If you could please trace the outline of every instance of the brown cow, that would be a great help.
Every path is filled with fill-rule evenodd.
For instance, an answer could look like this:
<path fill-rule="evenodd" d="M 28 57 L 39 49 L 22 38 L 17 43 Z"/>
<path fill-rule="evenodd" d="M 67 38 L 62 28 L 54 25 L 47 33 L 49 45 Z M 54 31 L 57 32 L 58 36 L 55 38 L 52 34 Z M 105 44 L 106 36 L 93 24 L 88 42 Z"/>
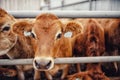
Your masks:
<path fill-rule="evenodd" d="M 17 41 L 15 45 L 7 54 L 10 58 L 11 59 L 24 59 L 22 58 L 26 59 L 29 58 L 33 58 L 34 57 L 34 53 L 31 40 L 31 37 L 23 37 L 25 36 L 21 33 L 19 33 L 19 30 L 17 28 L 26 30 L 24 28 L 24 26 L 26 26 L 28 31 L 32 26 L 33 24 L 31 20 L 22 20 L 15 22 L 13 25 L 18 27 L 13 29 L 12 27 L 12 32 L 16 35 L 17 34 Z M 18 77 L 20 80 L 24 80 L 25 79 L 24 72 L 25 71 L 32 69 L 34 67 L 31 65 L 18 65 L 20 66 L 16 66 L 18 71 Z M 20 25 L 20 27 L 18 23 L 22 24 Z M 14 33 L 15 31 L 16 33 Z"/>
<path fill-rule="evenodd" d="M 105 36 L 106 40 L 105 43 L 106 41 L 106 47 L 107 55 L 112 56 L 116 56 L 120 55 L 119 53 L 120 51 L 120 19 L 111 19 L 113 20 L 109 21 L 110 23 L 106 26 L 107 28 L 106 27 L 106 32 Z M 115 61 L 114 64 L 116 71 L 118 71 L 118 67 L 119 68 L 117 63 Z M 114 66 L 109 66 L 112 67 Z"/>
<path fill-rule="evenodd" d="M 7 12 L 0 8 L 0 55 L 3 55 L 7 53 L 15 44 L 13 43 L 16 43 L 16 36 L 12 34 L 11 35 L 10 27 L 13 22 L 15 22 L 15 21 L 14 17 L 13 17 L 7 13 Z"/>
<path fill-rule="evenodd" d="M 104 41 L 105 43 L 104 36 L 104 30 L 101 26 L 96 20 L 92 19 L 90 20 L 89 21 L 86 26 L 85 37 L 86 35 L 85 45 L 86 51 L 85 55 L 86 53 L 86 56 L 102 56 L 105 50 L 105 45 Z M 90 65 L 90 62 L 87 66 L 87 69 L 85 70 L 90 71 L 91 75 L 89 75 L 93 77 L 90 77 L 94 80 L 104 80 L 102 79 L 107 80 L 106 76 L 105 78 L 101 69 L 101 64 L 99 63 L 92 64 L 92 62 Z"/>
<path fill-rule="evenodd" d="M 36 21 L 34 23 L 33 28 L 32 26 L 31 30 L 27 30 L 27 27 L 25 26 L 20 26 L 25 28 L 23 29 L 19 29 L 21 28 L 16 25 L 13 25 L 13 29 L 15 33 L 24 33 L 25 36 L 31 36 L 33 37 L 32 41 L 33 45 L 33 48 L 35 52 L 35 56 L 34 58 L 33 65 L 35 69 L 35 75 L 34 79 L 40 79 L 39 73 L 41 72 L 39 71 L 45 71 L 46 75 L 49 80 L 50 80 L 54 79 L 51 77 L 58 72 L 58 70 L 62 69 L 63 71 L 63 75 L 62 73 L 61 79 L 64 79 L 67 74 L 69 65 L 67 64 L 54 64 L 54 59 L 58 57 L 71 57 L 72 55 L 72 45 L 75 39 L 74 38 L 76 37 L 71 38 L 67 38 L 65 37 L 70 37 L 72 36 L 72 32 L 68 31 L 70 32 L 63 33 L 63 25 L 60 20 L 59 20 L 57 16 L 53 15 L 54 14 L 44 13 L 46 14 L 42 14 L 37 17 L 36 16 Z M 74 24 L 74 23 L 70 26 L 74 25 L 73 26 L 77 24 Z M 17 23 L 20 25 L 21 25 L 21 23 Z M 16 30 L 17 29 L 19 30 Z M 20 32 L 17 32 L 18 31 Z"/>
<path fill-rule="evenodd" d="M 110 31 L 114 31 L 112 30 L 116 28 L 115 26 L 120 26 L 118 25 L 119 23 L 115 21 L 119 21 L 119 19 L 113 18 L 99 18 L 95 19 L 98 21 L 98 24 L 99 22 L 104 29 L 105 35 L 105 53 L 102 55 L 107 56 L 117 56 L 118 54 L 118 50 L 114 48 L 116 47 L 113 45 L 114 43 L 112 40 L 116 38 L 111 37 L 110 39 L 110 37 L 111 33 L 113 35 L 116 33 Z M 108 69 L 106 70 L 109 71 L 114 70 L 112 71 L 117 70 L 115 72 L 119 71 L 118 70 L 118 66 L 116 62 L 113 62 L 109 63 L 103 63 L 101 64 L 105 67 L 104 68 Z M 120 41 L 116 39 L 117 40 L 116 42 Z M 117 35 L 120 33 L 118 31 L 118 34 Z M 114 74 L 113 71 L 112 73 Z M 119 37 L 115 37 L 117 38 Z"/>
<path fill-rule="evenodd" d="M 12 32 L 11 29 L 12 29 L 11 26 L 13 23 L 17 21 L 15 18 L 10 15 L 5 11 L 1 9 L 0 10 L 0 55 L 6 54 L 10 59 L 14 59 L 27 58 L 33 58 L 34 54 L 31 43 L 30 39 L 31 41 L 30 37 L 25 37 L 21 35 L 17 35 Z M 31 66 L 29 65 L 25 65 L 27 66 L 16 66 L 18 71 L 18 76 L 20 80 L 24 80 L 25 79 L 24 76 L 24 72 L 22 72 L 32 68 L 32 64 Z M 32 24 L 32 21 L 25 20 L 24 23 L 25 21 Z M 24 26 L 27 24 L 25 23 L 23 24 L 21 25 Z M 19 27 L 18 25 L 17 27 Z M 29 26 L 30 28 L 30 25 Z"/>
<path fill-rule="evenodd" d="M 104 30 L 101 26 L 96 20 L 92 19 L 90 19 L 86 25 L 85 30 L 84 37 L 85 35 L 85 55 L 88 56 L 102 56 L 102 54 L 103 54 L 105 50 L 104 35 Z M 73 79 L 75 78 L 71 79 L 71 77 L 77 77 L 76 76 L 84 78 L 86 80 L 108 80 L 110 79 L 106 77 L 102 71 L 101 67 L 101 63 L 89 63 L 88 65 L 87 63 L 86 70 L 85 72 L 82 72 L 75 74 L 71 76 L 69 76 L 70 78 L 70 80 L 75 80 Z"/>
<path fill-rule="evenodd" d="M 13 17 L 10 15 L 4 10 L 0 8 L 0 59 L 3 58 L 5 58 L 1 55 L 7 54 L 8 51 L 12 48 L 13 48 L 14 44 L 15 46 L 16 40 L 16 35 L 15 37 L 12 33 L 11 35 L 10 28 L 11 24 L 15 21 L 14 17 Z M 12 70 L 13 69 L 2 68 L 1 66 L 0 71 L 0 73 L 3 73 L 8 76 L 12 76 L 11 77 L 16 75 L 16 71 Z"/>
<path fill-rule="evenodd" d="M 95 64 L 90 65 L 92 64 L 88 64 L 89 68 L 87 66 L 87 71 L 76 73 L 72 75 L 67 76 L 68 78 L 68 80 L 74 80 L 78 79 L 79 80 L 79 79 L 86 80 L 111 80 L 107 77 L 106 77 L 104 73 L 100 71 L 102 70 L 98 69 L 101 68 L 100 64 L 96 65 L 97 64 L 93 65 Z"/>
<path fill-rule="evenodd" d="M 83 56 L 84 52 L 84 37 L 83 33 L 84 31 L 83 26 L 79 21 L 73 20 L 74 21 L 70 21 L 66 24 L 64 32 L 68 32 L 69 31 L 73 32 L 72 38 L 73 37 L 77 37 L 73 39 L 75 39 L 75 41 L 73 45 L 73 56 L 78 57 L 79 57 Z M 81 71 L 79 62 L 77 65 L 77 70 L 78 72 Z M 72 25 L 75 24 L 74 26 Z"/>

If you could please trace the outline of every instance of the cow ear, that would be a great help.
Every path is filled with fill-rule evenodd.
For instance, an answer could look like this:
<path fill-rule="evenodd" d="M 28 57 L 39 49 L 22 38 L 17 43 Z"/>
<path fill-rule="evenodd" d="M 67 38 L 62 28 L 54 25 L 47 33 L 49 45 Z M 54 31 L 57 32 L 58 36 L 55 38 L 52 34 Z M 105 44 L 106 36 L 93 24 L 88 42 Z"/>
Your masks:
<path fill-rule="evenodd" d="M 15 22 L 12 26 L 12 29 L 13 33 L 14 33 L 18 35 L 25 36 L 30 36 L 31 35 L 31 31 L 33 26 L 33 23 L 26 21 L 17 21 L 19 22 Z"/>
<path fill-rule="evenodd" d="M 1 8 L 0 9 L 0 17 L 4 17 L 7 13 L 8 14 L 6 11 Z"/>
<path fill-rule="evenodd" d="M 64 33 L 64 37 L 69 38 L 71 38 L 73 34 L 71 31 L 66 32 Z"/>
<path fill-rule="evenodd" d="M 72 32 L 70 33 L 69 34 L 73 33 L 72 34 L 72 37 L 79 33 L 82 33 L 83 29 L 83 27 L 80 22 L 75 21 L 71 21 L 67 23 L 65 27 L 64 32 L 69 32 L 67 31 Z"/>

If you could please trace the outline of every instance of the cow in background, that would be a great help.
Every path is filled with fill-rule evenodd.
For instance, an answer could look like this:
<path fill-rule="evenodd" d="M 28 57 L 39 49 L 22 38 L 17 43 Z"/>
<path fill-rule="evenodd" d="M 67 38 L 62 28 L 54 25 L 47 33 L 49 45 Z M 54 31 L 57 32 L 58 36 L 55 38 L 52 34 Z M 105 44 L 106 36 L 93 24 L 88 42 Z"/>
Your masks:
<path fill-rule="evenodd" d="M 14 44 L 15 46 L 16 40 L 16 35 L 15 37 L 12 33 L 11 35 L 10 29 L 10 26 L 14 23 L 12 22 L 16 22 L 15 21 L 14 17 L 13 17 L 10 15 L 4 10 L 0 8 L 0 59 L 3 59 L 5 57 L 3 55 L 7 54 L 8 51 L 12 48 L 13 48 Z M 0 69 L 0 73 L 6 76 L 10 76 L 9 77 L 11 76 L 12 77 L 16 75 L 16 71 L 12 69 L 9 69 L 1 67 Z"/>
<path fill-rule="evenodd" d="M 16 41 L 16 36 L 13 34 L 12 33 L 10 30 L 12 24 L 16 21 L 15 18 L 10 15 L 4 10 L 0 8 L 0 55 L 4 55 L 5 54 L 15 45 Z"/>
<path fill-rule="evenodd" d="M 118 47 L 112 44 L 114 44 L 113 40 L 116 40 L 116 43 L 119 44 L 119 40 L 117 40 L 119 35 L 119 31 L 114 32 L 116 31 L 113 30 L 118 29 L 118 30 L 120 29 L 116 27 L 119 27 L 119 21 L 120 19 L 114 18 L 99 18 L 95 19 L 98 21 L 98 24 L 99 22 L 104 29 L 105 35 L 104 33 L 105 37 L 105 53 L 102 55 L 107 56 L 118 56 L 119 55 L 118 50 L 120 50 L 116 48 Z M 118 69 L 120 65 L 119 66 L 119 62 L 111 62 L 107 63 L 102 63 L 102 67 L 103 66 L 105 71 L 109 76 L 119 74 L 116 72 L 119 72 L 119 69 Z M 117 33 L 117 36 L 114 34 Z M 114 35 L 114 37 L 112 36 L 110 35 Z"/>
<path fill-rule="evenodd" d="M 108 23 L 106 27 L 105 25 L 106 29 L 105 27 L 106 32 L 105 36 L 106 40 L 105 38 L 106 46 L 106 53 L 107 51 L 106 55 L 113 56 L 119 56 L 120 54 L 119 55 L 120 51 L 120 19 L 113 19 L 109 20 L 109 25 Z M 119 65 L 120 66 L 119 62 L 114 62 L 114 68 L 115 66 L 116 73 L 119 69 Z M 109 66 L 111 69 L 113 66 Z M 109 65 L 113 65 L 113 64 L 106 64 Z"/>
<path fill-rule="evenodd" d="M 85 30 L 84 37 L 85 35 L 85 55 L 89 57 L 90 55 L 90 57 L 93 56 L 102 56 L 105 50 L 105 45 L 104 40 L 105 42 L 104 37 L 104 30 L 101 26 L 96 20 L 92 19 L 90 19 L 86 25 Z M 110 80 L 108 79 L 110 78 L 106 77 L 101 68 L 101 63 L 88 63 L 86 67 L 86 71 L 85 72 L 81 72 L 74 74 L 70 76 L 69 77 L 70 80 L 73 80 L 77 77 L 81 78 L 85 80 Z"/>
<path fill-rule="evenodd" d="M 19 59 L 26 58 L 24 59 L 29 58 L 33 58 L 34 54 L 30 39 L 30 37 L 26 37 L 22 36 L 22 34 L 21 33 L 17 33 L 21 35 L 19 35 L 14 34 L 13 30 L 12 32 L 12 27 L 11 27 L 15 22 L 16 24 L 18 20 L 17 20 L 12 16 L 2 9 L 0 9 L 0 55 L 4 55 L 5 54 L 11 59 Z M 21 80 L 24 80 L 25 79 L 24 72 L 25 71 L 26 71 L 33 68 L 32 65 L 24 65 L 26 66 L 20 65 L 18 65 L 16 66 L 18 78 Z M 28 28 L 31 27 L 33 20 L 32 21 L 30 20 L 27 20 L 27 19 L 23 21 L 27 23 L 23 23 L 22 26 L 24 26 L 28 23 L 31 23 Z M 18 21 L 21 22 L 21 20 Z M 17 31 L 17 30 L 18 29 L 14 30 Z M 18 25 L 17 27 L 19 27 Z M 5 69 L 4 70 L 5 72 Z"/>
<path fill-rule="evenodd" d="M 73 20 L 69 21 L 65 26 L 65 28 L 64 32 L 68 32 L 69 31 L 73 32 L 73 33 L 72 37 L 76 37 L 75 40 L 74 44 L 73 45 L 73 50 L 72 50 L 74 58 L 75 57 L 82 57 L 84 54 L 84 40 L 85 36 L 83 36 L 84 31 L 84 27 L 83 26 L 80 22 L 75 20 Z M 77 72 L 80 72 L 81 70 L 79 62 L 76 66 L 77 66 Z M 74 26 L 72 25 L 75 24 Z"/>
<path fill-rule="evenodd" d="M 30 29 L 27 28 L 27 26 L 22 26 L 21 23 L 16 23 L 18 24 L 13 25 L 13 29 L 16 34 L 19 33 L 21 33 L 25 35 L 26 36 L 31 36 L 33 37 L 32 42 L 33 48 L 35 52 L 34 61 L 33 60 L 33 65 L 35 69 L 35 75 L 34 79 L 40 79 L 40 73 L 41 71 L 45 71 L 46 75 L 49 80 L 50 80 L 54 79 L 51 77 L 54 76 L 58 71 L 58 70 L 62 69 L 63 71 L 63 73 L 60 79 L 64 79 L 66 76 L 68 72 L 69 66 L 68 64 L 54 64 L 54 60 L 55 58 L 66 57 L 72 57 L 72 46 L 75 41 L 74 37 L 72 37 L 72 35 L 73 33 L 69 31 L 64 33 L 63 25 L 64 25 L 59 19 L 58 17 L 52 14 L 48 13 L 45 13 L 38 16 L 37 16 L 32 28 Z M 24 28 L 22 29 L 17 27 L 18 25 L 22 27 Z M 70 25 L 72 26 L 77 25 L 74 23 Z M 18 29 L 16 32 L 16 28 Z M 20 32 L 17 32 L 18 31 Z"/>
<path fill-rule="evenodd" d="M 86 34 L 85 32 L 86 40 L 85 44 L 86 50 L 86 56 L 102 56 L 105 51 L 105 45 L 104 41 L 105 43 L 104 34 L 104 30 L 101 26 L 96 20 L 92 19 L 90 20 L 89 20 L 88 24 L 86 26 L 86 32 L 85 30 Z M 106 78 L 106 77 L 102 71 L 101 67 L 101 63 L 90 63 L 86 65 L 88 66 L 87 67 L 86 70 L 90 72 L 90 77 L 95 80 L 108 80 L 108 78 Z"/>

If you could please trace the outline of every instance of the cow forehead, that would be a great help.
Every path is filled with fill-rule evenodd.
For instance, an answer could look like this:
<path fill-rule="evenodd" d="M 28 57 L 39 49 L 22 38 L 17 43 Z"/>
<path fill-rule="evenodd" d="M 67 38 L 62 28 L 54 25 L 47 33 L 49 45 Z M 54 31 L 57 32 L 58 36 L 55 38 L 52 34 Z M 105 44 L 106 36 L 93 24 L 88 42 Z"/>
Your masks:
<path fill-rule="evenodd" d="M 3 17 L 0 17 L 0 26 L 3 26 L 5 24 L 11 24 L 16 20 L 14 18 L 8 15 L 7 15 Z"/>
<path fill-rule="evenodd" d="M 43 13 L 45 14 L 41 14 L 35 18 L 38 20 L 51 20 L 49 19 L 54 20 L 58 19 L 59 18 L 55 15 L 50 13 Z"/>
<path fill-rule="evenodd" d="M 54 26 L 56 24 L 57 25 L 58 24 L 59 26 L 60 21 L 57 20 L 59 20 L 58 17 L 53 14 L 47 13 L 46 13 L 39 15 L 36 19 L 34 28 L 35 27 L 36 28 L 37 27 L 47 29 Z"/>
<path fill-rule="evenodd" d="M 7 17 L 4 17 L 0 18 L 0 26 L 1 26 L 7 22 L 8 22 L 6 18 Z"/>
<path fill-rule="evenodd" d="M 46 35 L 54 35 L 58 32 L 62 31 L 62 25 L 60 21 L 56 20 L 55 21 L 51 21 L 49 24 L 47 21 L 43 23 L 41 22 L 40 21 L 35 23 L 33 28 L 33 32 L 34 31 L 37 36 L 38 34 L 38 36 L 42 34 L 45 35 L 48 34 Z M 45 34 L 45 33 L 46 33 L 46 34 Z"/>
<path fill-rule="evenodd" d="M 11 24 L 15 21 L 10 19 L 11 18 L 2 17 L 4 18 L 0 18 L 0 30 L 6 26 L 12 27 L 11 26 Z"/>

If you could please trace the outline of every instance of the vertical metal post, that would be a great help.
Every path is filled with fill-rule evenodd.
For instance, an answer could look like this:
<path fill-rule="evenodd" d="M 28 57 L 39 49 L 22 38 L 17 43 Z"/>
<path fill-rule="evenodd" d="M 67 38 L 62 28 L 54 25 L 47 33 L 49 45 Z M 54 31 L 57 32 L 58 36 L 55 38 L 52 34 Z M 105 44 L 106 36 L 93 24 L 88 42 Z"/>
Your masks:
<path fill-rule="evenodd" d="M 91 12 L 92 8 L 92 0 L 89 0 L 89 9 Z"/>
<path fill-rule="evenodd" d="M 61 7 L 62 5 L 61 10 L 63 10 L 64 6 L 64 0 L 61 1 Z"/>
<path fill-rule="evenodd" d="M 52 9 L 51 8 L 51 0 L 48 0 L 48 10 Z"/>

